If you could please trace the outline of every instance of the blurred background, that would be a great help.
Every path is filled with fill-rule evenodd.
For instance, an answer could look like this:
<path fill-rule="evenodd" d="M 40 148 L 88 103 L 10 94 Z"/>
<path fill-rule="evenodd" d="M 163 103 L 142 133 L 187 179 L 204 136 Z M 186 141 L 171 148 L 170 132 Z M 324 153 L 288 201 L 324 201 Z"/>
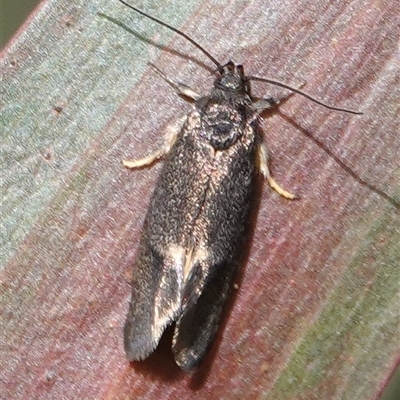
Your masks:
<path fill-rule="evenodd" d="M 0 7 L 1 22 L 0 25 L 0 48 L 3 48 L 10 38 L 16 32 L 19 27 L 24 21 L 29 14 L 41 0 L 25 0 L 21 1 L 9 0 L 1 0 Z"/>

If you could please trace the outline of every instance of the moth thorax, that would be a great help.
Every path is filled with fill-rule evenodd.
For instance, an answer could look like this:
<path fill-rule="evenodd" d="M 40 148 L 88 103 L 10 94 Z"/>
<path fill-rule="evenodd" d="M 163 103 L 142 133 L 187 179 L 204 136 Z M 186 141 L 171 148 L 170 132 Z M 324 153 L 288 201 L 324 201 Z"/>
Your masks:
<path fill-rule="evenodd" d="M 204 129 L 207 134 L 207 138 L 211 146 L 216 150 L 225 150 L 231 146 L 242 136 L 243 126 L 243 118 L 237 110 L 233 110 L 227 105 L 214 105 L 211 109 L 209 114 L 203 119 Z"/>

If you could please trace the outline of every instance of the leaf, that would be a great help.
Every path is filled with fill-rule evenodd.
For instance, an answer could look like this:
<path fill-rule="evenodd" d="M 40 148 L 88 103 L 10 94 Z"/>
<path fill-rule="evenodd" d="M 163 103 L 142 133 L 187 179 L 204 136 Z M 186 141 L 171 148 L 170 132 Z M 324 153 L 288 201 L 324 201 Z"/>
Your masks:
<path fill-rule="evenodd" d="M 130 277 L 142 222 L 160 165 L 139 171 L 124 170 L 120 160 L 147 155 L 161 144 L 166 131 L 191 109 L 147 64 L 150 59 L 169 77 L 207 93 L 212 85 L 211 63 L 187 42 L 114 2 L 100 0 L 67 2 L 43 1 L 2 54 L 2 120 L 3 130 L 2 173 L 2 232 L 1 351 L 5 362 L 0 375 L 5 398 L 114 398 L 193 398 L 335 399 L 376 398 L 399 360 L 399 343 L 400 195 L 398 75 L 399 54 L 397 49 L 399 32 L 394 3 L 359 1 L 308 4 L 304 1 L 268 2 L 174 1 L 162 6 L 154 0 L 135 5 L 183 30 L 210 51 L 222 63 L 230 59 L 242 62 L 248 75 L 268 76 L 296 86 L 306 80 L 306 92 L 334 105 L 363 110 L 362 117 L 330 112 L 296 95 L 261 124 L 270 151 L 272 171 L 281 185 L 302 197 L 294 203 L 278 197 L 265 183 L 258 198 L 258 214 L 238 290 L 229 306 L 217 340 L 200 371 L 187 376 L 174 366 L 168 334 L 150 360 L 130 365 L 122 350 L 122 328 L 130 293 Z M 255 96 L 277 95 L 281 89 L 261 84 L 252 85 Z"/>

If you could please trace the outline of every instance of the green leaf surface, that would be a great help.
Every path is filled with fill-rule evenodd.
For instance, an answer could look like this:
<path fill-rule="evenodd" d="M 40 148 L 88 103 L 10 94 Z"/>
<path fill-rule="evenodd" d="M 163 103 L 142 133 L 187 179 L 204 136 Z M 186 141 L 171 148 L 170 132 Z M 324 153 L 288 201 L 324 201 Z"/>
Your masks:
<path fill-rule="evenodd" d="M 280 197 L 265 184 L 259 192 L 258 213 L 245 264 L 216 342 L 199 371 L 186 375 L 174 365 L 168 334 L 154 355 L 144 362 L 128 364 L 122 348 L 122 328 L 130 294 L 130 278 L 146 209 L 160 166 L 133 172 L 123 168 L 120 160 L 145 156 L 162 144 L 165 133 L 191 109 L 147 64 L 153 62 L 168 76 L 206 94 L 212 84 L 212 63 L 181 38 L 124 8 L 118 1 L 47 1 L 43 1 L 1 54 L 2 87 L 1 106 L 2 119 L 1 322 L 1 399 L 52 399 L 376 399 L 400 360 L 399 316 L 400 302 L 400 165 L 398 45 L 399 33 L 396 2 L 351 0 L 339 2 L 271 1 L 136 1 L 132 3 L 191 35 L 222 63 L 230 59 L 243 63 L 247 74 L 274 78 L 296 86 L 306 81 L 305 91 L 336 106 L 361 109 L 363 117 L 330 112 L 296 95 L 260 124 L 270 152 L 270 166 L 280 184 L 301 198 L 291 202 Z M 276 96 L 283 92 L 269 85 L 253 84 L 254 96 Z"/>

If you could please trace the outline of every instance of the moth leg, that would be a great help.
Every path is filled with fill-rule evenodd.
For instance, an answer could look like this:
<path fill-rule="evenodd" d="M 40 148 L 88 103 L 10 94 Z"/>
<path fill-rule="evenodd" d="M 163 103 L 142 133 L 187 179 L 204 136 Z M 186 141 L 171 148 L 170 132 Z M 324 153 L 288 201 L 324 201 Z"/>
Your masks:
<path fill-rule="evenodd" d="M 180 131 L 179 127 L 182 125 L 183 121 L 186 117 L 185 117 L 178 120 L 176 124 L 168 128 L 167 133 L 165 136 L 163 146 L 150 155 L 146 157 L 140 159 L 134 160 L 123 160 L 122 162 L 124 166 L 131 169 L 138 168 L 152 164 L 155 161 L 162 157 L 168 153 L 175 142 Z"/>
<path fill-rule="evenodd" d="M 285 102 L 291 98 L 292 96 L 296 94 L 297 93 L 292 92 L 284 96 L 282 96 L 278 98 L 266 97 L 259 100 L 253 103 L 252 107 L 258 116 L 259 115 L 264 111 L 268 109 L 271 109 L 283 104 Z M 302 83 L 297 89 L 301 89 L 305 84 L 306 83 Z"/>
<path fill-rule="evenodd" d="M 262 175 L 267 179 L 271 187 L 280 195 L 288 199 L 294 199 L 296 196 L 282 188 L 274 179 L 271 175 L 268 166 L 268 158 L 266 146 L 263 143 L 259 143 L 257 150 L 257 166 Z"/>
<path fill-rule="evenodd" d="M 268 158 L 266 146 L 262 143 L 259 143 L 257 150 L 257 164 L 258 168 L 261 173 L 268 181 L 271 187 L 280 195 L 286 198 L 291 199 L 297 198 L 296 196 L 282 188 L 275 180 L 271 175 L 268 165 Z M 272 98 L 263 98 L 254 103 L 252 107 L 255 112 L 255 119 L 264 111 L 276 107 L 291 98 L 295 93 L 290 93 L 287 95 L 276 99 Z M 299 88 L 303 87 L 305 84 L 304 82 Z"/>
<path fill-rule="evenodd" d="M 256 112 L 258 116 L 260 114 L 264 111 L 268 109 L 271 109 L 277 106 L 283 101 L 292 96 L 295 93 L 290 93 L 287 97 L 287 98 L 280 99 L 268 98 L 263 98 L 253 103 L 252 107 L 255 112 Z"/>
<path fill-rule="evenodd" d="M 169 85 L 175 89 L 178 94 L 178 95 L 191 99 L 191 100 L 196 101 L 201 98 L 201 96 L 188 86 L 182 83 L 177 82 L 173 81 L 165 76 L 165 74 L 155 65 L 151 63 L 148 64 L 166 81 Z"/>

